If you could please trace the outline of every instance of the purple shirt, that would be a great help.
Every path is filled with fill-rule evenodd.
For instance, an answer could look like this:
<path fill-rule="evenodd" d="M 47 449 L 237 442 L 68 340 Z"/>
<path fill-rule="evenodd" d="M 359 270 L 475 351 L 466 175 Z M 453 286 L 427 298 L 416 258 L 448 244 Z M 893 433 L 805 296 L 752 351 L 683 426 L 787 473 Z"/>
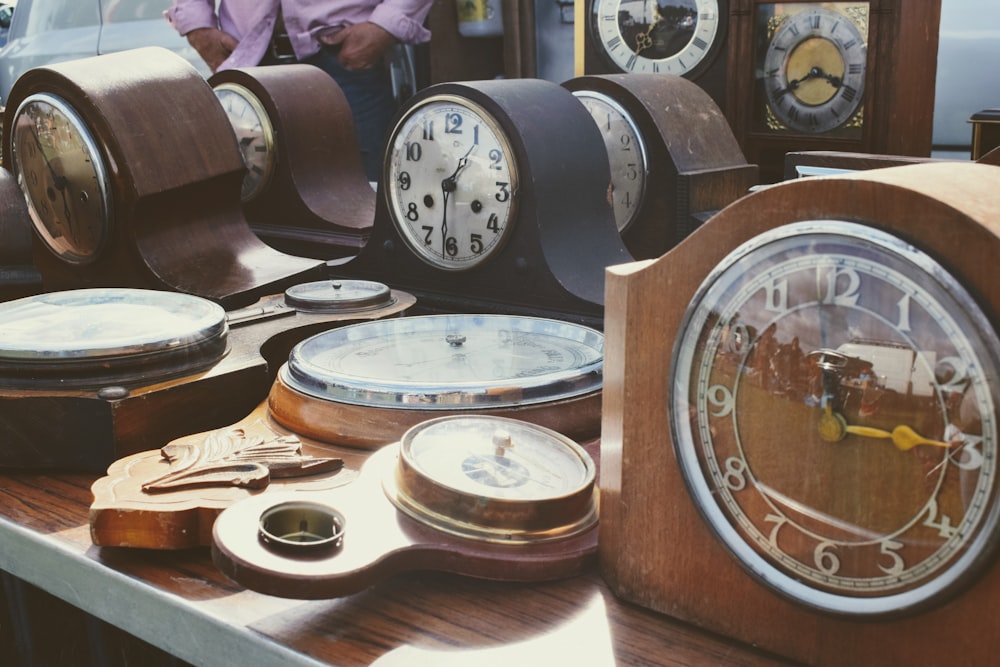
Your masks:
<path fill-rule="evenodd" d="M 219 69 L 256 66 L 265 54 L 272 35 L 279 5 L 292 48 L 300 61 L 320 50 L 319 36 L 334 33 L 344 27 L 367 21 L 379 25 L 403 43 L 422 43 L 430 40 L 430 32 L 422 25 L 434 0 L 352 0 L 348 2 L 332 0 L 221 0 L 217 14 L 214 0 L 173 0 L 173 6 L 165 12 L 165 17 L 182 36 L 197 28 L 218 28 L 238 39 L 239 45 Z"/>

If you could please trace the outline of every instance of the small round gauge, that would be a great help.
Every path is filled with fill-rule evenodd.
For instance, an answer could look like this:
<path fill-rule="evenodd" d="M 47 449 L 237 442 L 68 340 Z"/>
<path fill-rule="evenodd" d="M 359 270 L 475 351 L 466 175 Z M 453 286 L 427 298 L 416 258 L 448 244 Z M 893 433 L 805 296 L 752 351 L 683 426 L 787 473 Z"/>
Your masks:
<path fill-rule="evenodd" d="M 440 417 L 418 424 L 403 434 L 395 474 L 385 481 L 386 494 L 396 506 L 411 517 L 445 531 L 467 537 L 512 543 L 560 539 L 590 529 L 597 521 L 594 493 L 596 466 L 587 452 L 572 440 L 552 430 L 518 420 L 484 415 Z"/>
<path fill-rule="evenodd" d="M 90 131 L 76 111 L 60 97 L 46 93 L 38 93 L 25 98 L 15 111 L 12 123 L 11 168 L 26 198 L 35 230 L 49 249 L 64 261 L 76 264 L 89 263 L 98 257 L 110 236 L 111 214 L 107 172 L 104 159 Z"/>
<path fill-rule="evenodd" d="M 324 280 L 295 285 L 286 290 L 284 296 L 285 303 L 299 311 L 310 312 L 350 312 L 385 307 L 391 304 L 394 298 L 390 289 L 382 283 L 362 280 Z"/>
<path fill-rule="evenodd" d="M 439 95 L 429 97 L 408 109 L 392 132 L 389 142 L 385 181 L 391 216 L 404 241 L 420 259 L 437 268 L 458 271 L 472 268 L 487 260 L 502 248 L 512 229 L 518 200 L 518 171 L 509 141 L 499 123 L 482 106 L 454 95 Z"/>
<path fill-rule="evenodd" d="M 828 132 L 847 123 L 855 114 L 863 99 L 866 62 L 866 40 L 857 25 L 846 15 L 817 6 L 790 16 L 778 27 L 767 46 L 763 66 L 768 104 L 775 117 L 791 130 L 813 134 Z"/>
<path fill-rule="evenodd" d="M 694 72 L 718 50 L 722 40 L 720 0 L 668 0 L 661 2 L 627 2 L 623 0 L 594 0 L 592 12 L 588 19 L 594 34 L 594 41 L 607 60 L 623 72 L 683 75 Z"/>
<path fill-rule="evenodd" d="M 51 385 L 55 380 L 61 386 L 97 385 L 113 379 L 121 383 L 132 379 L 148 382 L 152 379 L 181 374 L 206 367 L 219 360 L 227 351 L 228 327 L 225 311 L 217 304 L 199 297 L 179 293 L 123 288 L 92 288 L 36 295 L 0 304 L 0 372 L 6 385 L 26 386 Z"/>
<path fill-rule="evenodd" d="M 267 188 L 275 166 L 275 143 L 274 128 L 264 107 L 258 98 L 247 87 L 231 82 L 223 82 L 216 85 L 213 89 L 233 127 L 247 171 L 242 185 L 242 198 L 244 202 L 252 201 Z"/>
<path fill-rule="evenodd" d="M 605 94 L 590 90 L 577 90 L 572 93 L 580 100 L 590 113 L 600 130 L 607 149 L 611 174 L 612 202 L 615 221 L 619 232 L 625 232 L 641 212 L 648 170 L 645 144 L 633 118 L 620 104 Z"/>

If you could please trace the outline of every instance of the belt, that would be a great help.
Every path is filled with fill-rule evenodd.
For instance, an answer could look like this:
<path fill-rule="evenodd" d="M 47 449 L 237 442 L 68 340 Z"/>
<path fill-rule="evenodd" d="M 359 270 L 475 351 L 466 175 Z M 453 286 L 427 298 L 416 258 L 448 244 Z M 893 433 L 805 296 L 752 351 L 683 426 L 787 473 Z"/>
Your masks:
<path fill-rule="evenodd" d="M 283 63 L 296 62 L 297 58 L 294 52 L 289 36 L 285 30 L 283 22 L 279 19 L 277 23 L 268 48 L 269 55 L 279 64 Z"/>

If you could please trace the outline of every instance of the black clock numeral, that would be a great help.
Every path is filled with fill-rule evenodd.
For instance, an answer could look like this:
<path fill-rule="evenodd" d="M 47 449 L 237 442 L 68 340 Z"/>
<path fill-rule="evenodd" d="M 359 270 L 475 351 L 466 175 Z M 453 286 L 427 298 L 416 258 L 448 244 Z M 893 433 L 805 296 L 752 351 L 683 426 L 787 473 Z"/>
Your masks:
<path fill-rule="evenodd" d="M 445 134 L 462 134 L 462 125 L 463 117 L 459 114 L 455 112 L 446 114 L 445 119 Z"/>
<path fill-rule="evenodd" d="M 490 167 L 497 170 L 502 169 L 501 164 L 504 156 L 502 151 L 495 148 L 489 151 Z"/>
<path fill-rule="evenodd" d="M 842 47 L 846 50 L 850 50 L 857 46 L 859 42 L 855 38 L 846 42 L 841 43 Z"/>
<path fill-rule="evenodd" d="M 486 228 L 493 232 L 495 234 L 499 234 L 499 219 L 497 213 L 491 213 L 486 224 Z"/>
<path fill-rule="evenodd" d="M 610 40 L 606 42 L 606 46 L 609 51 L 617 49 L 621 44 L 621 39 L 619 36 L 615 36 Z"/>
<path fill-rule="evenodd" d="M 481 234 L 471 234 L 470 248 L 473 253 L 477 255 L 482 253 L 484 249 L 484 243 L 483 245 Z"/>
<path fill-rule="evenodd" d="M 626 69 L 630 70 L 630 71 L 634 68 L 637 61 L 637 55 L 633 53 L 629 58 L 626 64 Z"/>
<path fill-rule="evenodd" d="M 809 17 L 809 25 L 810 29 L 815 30 L 820 30 L 820 16 L 816 15 Z"/>
<path fill-rule="evenodd" d="M 499 189 L 495 196 L 496 200 L 501 203 L 506 202 L 510 199 L 509 183 L 505 182 L 501 182 L 497 181 L 496 185 Z"/>
<path fill-rule="evenodd" d="M 418 142 L 407 142 L 403 145 L 405 146 L 405 153 L 407 161 L 411 161 L 415 162 L 420 160 L 422 156 L 422 145 Z"/>
<path fill-rule="evenodd" d="M 458 243 L 456 237 L 447 237 L 445 244 L 445 252 L 451 257 L 455 257 L 458 252 Z"/>
<path fill-rule="evenodd" d="M 856 63 L 851 63 L 848 68 L 848 74 L 855 76 L 863 74 L 864 67 L 862 64 Z"/>
<path fill-rule="evenodd" d="M 428 118 L 424 118 L 422 126 L 422 136 L 423 140 L 430 141 L 434 141 L 434 123 L 432 119 Z"/>
<path fill-rule="evenodd" d="M 845 85 L 841 91 L 841 96 L 850 103 L 855 99 L 858 90 L 850 86 Z"/>
<path fill-rule="evenodd" d="M 398 185 L 400 189 L 405 191 L 409 189 L 411 185 L 411 178 L 408 172 L 403 171 L 399 173 L 397 179 Z"/>
<path fill-rule="evenodd" d="M 424 241 L 425 245 L 430 246 L 432 243 L 432 234 L 434 230 L 434 227 L 427 225 L 420 227 L 426 232 L 425 234 Z"/>
<path fill-rule="evenodd" d="M 697 37 L 691 42 L 694 46 L 703 51 L 707 49 L 708 43 L 699 37 Z"/>

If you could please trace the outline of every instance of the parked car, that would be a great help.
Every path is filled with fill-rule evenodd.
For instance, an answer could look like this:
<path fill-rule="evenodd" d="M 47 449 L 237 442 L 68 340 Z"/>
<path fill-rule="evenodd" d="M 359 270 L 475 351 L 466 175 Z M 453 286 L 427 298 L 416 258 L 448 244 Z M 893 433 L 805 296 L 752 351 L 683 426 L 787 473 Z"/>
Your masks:
<path fill-rule="evenodd" d="M 211 73 L 196 51 L 167 23 L 162 14 L 171 4 L 171 0 L 19 0 L 13 14 L 7 42 L 0 50 L 0 106 L 4 103 L 15 81 L 27 70 L 37 66 L 145 46 L 162 46 L 181 55 L 207 77 Z"/>
<path fill-rule="evenodd" d="M 13 15 L 14 7 L 16 5 L 9 3 L 0 3 L 0 46 L 6 44 Z"/>

